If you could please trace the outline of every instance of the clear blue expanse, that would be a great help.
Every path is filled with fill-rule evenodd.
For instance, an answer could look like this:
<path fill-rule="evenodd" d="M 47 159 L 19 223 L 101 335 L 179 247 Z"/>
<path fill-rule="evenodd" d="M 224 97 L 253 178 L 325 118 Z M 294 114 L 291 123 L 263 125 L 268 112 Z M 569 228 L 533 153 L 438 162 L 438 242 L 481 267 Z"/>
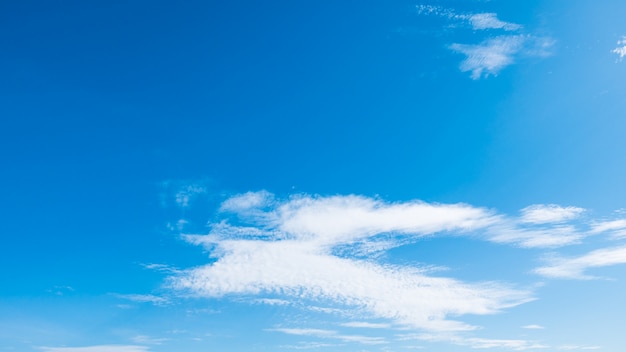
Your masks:
<path fill-rule="evenodd" d="M 469 1 L 60 1 L 2 1 L 0 14 L 0 351 L 87 352 L 267 351 L 371 351 L 572 350 L 623 351 L 626 320 L 626 80 L 626 2 L 581 0 Z"/>

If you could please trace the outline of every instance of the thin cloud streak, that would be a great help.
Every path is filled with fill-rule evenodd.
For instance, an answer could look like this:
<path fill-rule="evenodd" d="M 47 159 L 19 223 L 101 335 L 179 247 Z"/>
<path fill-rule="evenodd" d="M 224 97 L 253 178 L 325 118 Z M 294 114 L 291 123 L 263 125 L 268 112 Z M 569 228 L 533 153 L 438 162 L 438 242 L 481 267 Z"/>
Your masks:
<path fill-rule="evenodd" d="M 505 67 L 514 63 L 515 56 L 523 47 L 525 37 L 520 35 L 502 36 L 486 40 L 478 44 L 460 44 L 456 43 L 451 45 L 450 49 L 456 52 L 464 54 L 466 58 L 459 67 L 462 72 L 471 72 L 471 78 L 475 80 L 492 75 L 496 75 Z"/>
<path fill-rule="evenodd" d="M 626 246 L 598 249 L 581 256 L 572 258 L 555 258 L 549 259 L 549 264 L 545 266 L 535 269 L 534 272 L 539 275 L 551 278 L 570 279 L 594 279 L 594 276 L 586 275 L 585 271 L 592 268 L 597 268 L 611 266 L 621 264 L 626 264 Z"/>
<path fill-rule="evenodd" d="M 94 345 L 96 346 L 74 347 L 41 347 L 40 350 L 47 352 L 149 352 L 149 348 L 145 346 L 129 345 Z"/>
<path fill-rule="evenodd" d="M 458 12 L 453 9 L 430 5 L 416 5 L 418 14 L 423 15 L 428 15 L 440 17 L 455 21 L 459 21 L 469 23 L 474 30 L 502 29 L 506 31 L 515 31 L 521 29 L 522 25 L 503 21 L 498 18 L 496 13 L 466 13 Z"/>
<path fill-rule="evenodd" d="M 308 196 L 296 196 L 284 202 L 278 202 L 265 212 L 247 207 L 226 207 L 238 211 L 235 215 L 240 221 L 248 216 L 255 226 L 249 226 L 237 231 L 221 222 L 207 235 L 194 235 L 183 237 L 190 242 L 209 248 L 216 261 L 212 264 L 190 269 L 170 278 L 170 287 L 203 297 L 219 297 L 229 294 L 253 295 L 265 293 L 284 295 L 299 300 L 328 300 L 357 309 L 361 312 L 399 324 L 427 330 L 442 331 L 471 330 L 475 327 L 456 320 L 449 320 L 449 316 L 494 314 L 504 309 L 533 300 L 530 292 L 511 288 L 499 283 L 466 283 L 450 278 L 429 276 L 413 267 L 393 267 L 378 264 L 370 260 L 339 257 L 333 254 L 333 248 L 354 245 L 390 231 L 402 237 L 415 239 L 441 232 L 463 232 L 487 227 L 499 220 L 490 211 L 461 204 L 444 205 L 419 202 L 387 203 L 374 199 L 356 196 L 312 197 Z M 237 204 L 263 204 L 249 199 L 258 199 L 258 194 L 250 193 L 234 197 Z M 249 237 L 244 236 L 247 228 L 256 228 Z M 266 237 L 260 237 L 259 232 L 266 233 Z M 233 204 L 230 199 L 224 204 Z"/>
<path fill-rule="evenodd" d="M 522 215 L 520 220 L 527 223 L 540 224 L 560 222 L 571 220 L 576 218 L 585 211 L 585 209 L 571 206 L 564 207 L 554 204 L 535 204 L 522 209 Z"/>
<path fill-rule="evenodd" d="M 626 56 L 626 35 L 619 40 L 617 42 L 617 46 L 614 50 L 610 51 L 618 55 L 618 61 L 622 61 L 625 56 Z"/>

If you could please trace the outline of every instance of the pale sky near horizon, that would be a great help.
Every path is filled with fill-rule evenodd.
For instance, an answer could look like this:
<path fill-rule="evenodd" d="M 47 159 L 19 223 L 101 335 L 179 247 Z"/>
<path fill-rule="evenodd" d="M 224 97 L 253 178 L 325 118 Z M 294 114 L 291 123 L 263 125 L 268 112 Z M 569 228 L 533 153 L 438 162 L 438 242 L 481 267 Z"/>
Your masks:
<path fill-rule="evenodd" d="M 0 164 L 0 210 L 0 350 L 33 352 L 362 351 L 621 351 L 626 315 L 626 117 L 626 29 L 624 1 L 525 1 L 276 1 L 272 2 L 68 1 L 57 3 L 27 0 L 0 4 Z"/>

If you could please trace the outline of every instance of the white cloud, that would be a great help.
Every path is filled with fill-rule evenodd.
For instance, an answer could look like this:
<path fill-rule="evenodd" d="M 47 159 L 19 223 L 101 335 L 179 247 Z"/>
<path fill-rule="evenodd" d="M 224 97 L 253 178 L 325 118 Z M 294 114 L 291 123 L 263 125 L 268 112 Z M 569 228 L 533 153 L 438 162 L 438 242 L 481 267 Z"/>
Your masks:
<path fill-rule="evenodd" d="M 569 279 L 591 279 L 595 277 L 584 274 L 587 269 L 610 266 L 621 264 L 626 264 L 626 246 L 619 247 L 599 249 L 578 257 L 570 258 L 553 258 L 549 260 L 550 264 L 536 269 L 533 272 L 546 277 Z"/>
<path fill-rule="evenodd" d="M 469 15 L 469 21 L 474 29 L 480 30 L 489 29 L 503 29 L 507 31 L 513 31 L 521 29 L 522 26 L 512 23 L 502 21 L 497 18 L 497 14 L 493 13 L 481 13 L 477 14 Z"/>
<path fill-rule="evenodd" d="M 481 349 L 496 348 L 500 349 L 504 348 L 516 350 L 544 349 L 550 347 L 533 341 L 517 339 L 494 339 L 482 338 L 468 337 L 446 334 L 408 334 L 399 338 L 404 339 L 414 339 L 433 342 L 446 342 L 461 346 L 465 346 L 475 349 Z"/>
<path fill-rule="evenodd" d="M 268 305 L 277 306 L 282 306 L 291 305 L 291 302 L 286 300 L 281 299 L 264 298 L 255 300 L 255 302 Z"/>
<path fill-rule="evenodd" d="M 185 208 L 189 206 L 191 201 L 198 196 L 206 193 L 207 189 L 203 185 L 197 184 L 190 184 L 181 187 L 175 195 L 175 200 L 177 204 L 181 207 Z"/>
<path fill-rule="evenodd" d="M 618 40 L 617 43 L 618 47 L 611 51 L 619 56 L 618 60 L 621 61 L 626 55 L 626 36 L 625 36 L 621 38 L 623 39 Z"/>
<path fill-rule="evenodd" d="M 532 324 L 528 325 L 522 326 L 522 328 L 527 329 L 546 329 L 543 326 L 535 324 Z"/>
<path fill-rule="evenodd" d="M 515 60 L 515 56 L 523 47 L 526 37 L 519 35 L 514 35 L 510 36 L 502 36 L 485 40 L 479 44 L 460 44 L 456 43 L 451 45 L 449 49 L 466 55 L 466 59 L 461 64 L 459 69 L 463 72 L 471 72 L 471 78 L 476 80 L 482 77 L 487 77 L 490 75 L 497 75 L 503 68 L 512 64 Z"/>
<path fill-rule="evenodd" d="M 585 211 L 585 209 L 571 206 L 565 207 L 553 204 L 535 204 L 522 209 L 522 216 L 520 220 L 527 223 L 539 224 L 561 222 L 574 219 L 576 218 Z"/>
<path fill-rule="evenodd" d="M 591 232 L 595 234 L 600 233 L 608 232 L 615 238 L 621 238 L 626 237 L 626 219 L 617 219 L 619 220 L 605 221 L 597 222 L 591 225 Z"/>
<path fill-rule="evenodd" d="M 221 208 L 222 211 L 239 212 L 243 212 L 247 210 L 254 209 L 262 208 L 272 203 L 273 198 L 272 194 L 266 191 L 260 191 L 258 192 L 248 192 L 244 194 L 235 196 L 228 199 L 222 203 Z"/>
<path fill-rule="evenodd" d="M 490 339 L 461 336 L 479 328 L 464 321 L 463 316 L 494 314 L 534 299 L 532 292 L 496 282 L 466 282 L 453 278 L 437 276 L 435 271 L 410 265 L 389 265 L 380 263 L 377 254 L 401 245 L 415 243 L 426 237 L 462 235 L 477 239 L 529 248 L 550 248 L 578 243 L 596 231 L 607 231 L 622 227 L 620 222 L 589 222 L 591 231 L 580 232 L 582 208 L 553 205 L 534 205 L 523 209 L 519 217 L 509 217 L 488 209 L 462 204 L 434 204 L 417 201 L 391 202 L 354 195 L 329 197 L 300 195 L 281 200 L 266 191 L 251 192 L 228 199 L 222 204 L 217 218 L 206 235 L 182 235 L 188 242 L 206 247 L 212 258 L 210 264 L 171 273 L 168 284 L 179 293 L 198 297 L 229 297 L 243 301 L 273 305 L 286 305 L 337 315 L 345 322 L 338 325 L 347 328 L 407 328 L 421 330 L 420 340 L 444 341 L 473 348 L 504 348 L 519 350 L 546 347 L 536 342 L 516 339 Z M 626 263 L 626 247 L 592 252 L 577 259 L 554 259 L 535 272 L 548 277 L 582 278 L 587 268 Z M 370 340 L 332 330 L 283 328 L 273 330 L 293 335 L 332 339 L 336 342 L 383 343 L 378 340 Z M 526 325 L 524 329 L 540 329 L 540 325 Z M 151 265 L 152 269 L 163 270 L 162 265 Z M 133 297 L 148 300 L 151 295 Z"/>
<path fill-rule="evenodd" d="M 157 296 L 148 294 L 114 294 L 116 297 L 140 303 L 151 303 L 157 305 L 164 305 L 169 303 L 169 299 L 162 297 Z"/>
<path fill-rule="evenodd" d="M 131 338 L 132 342 L 136 343 L 145 344 L 160 345 L 169 340 L 168 338 L 156 338 L 145 335 L 138 335 Z"/>
<path fill-rule="evenodd" d="M 537 36 L 523 32 L 523 25 L 501 20 L 496 13 L 487 12 L 475 13 L 459 12 L 453 9 L 430 5 L 416 5 L 418 15 L 434 16 L 445 19 L 451 23 L 449 27 L 463 28 L 468 26 L 477 31 L 483 31 L 488 30 L 487 34 L 498 33 L 501 35 L 484 39 L 484 33 L 481 37 L 482 41 L 477 44 L 468 44 L 454 43 L 448 47 L 454 51 L 465 55 L 466 59 L 461 62 L 460 67 L 461 72 L 470 72 L 472 79 L 476 80 L 483 77 L 496 76 L 504 68 L 514 63 L 521 57 L 546 57 L 551 55 L 551 49 L 554 44 L 554 40 L 550 38 Z M 503 31 L 511 34 L 502 35 Z"/>
<path fill-rule="evenodd" d="M 498 18 L 496 13 L 474 13 L 476 14 L 458 12 L 453 9 L 430 5 L 416 5 L 418 14 L 423 15 L 431 15 L 446 18 L 453 21 L 469 23 L 474 30 L 502 29 L 506 31 L 516 31 L 522 28 L 522 26 L 518 24 L 503 21 Z"/>
<path fill-rule="evenodd" d="M 46 352 L 147 352 L 149 351 L 148 347 L 144 346 L 128 345 L 95 345 L 97 346 L 75 347 L 41 347 L 40 349 Z"/>
<path fill-rule="evenodd" d="M 601 346 L 589 346 L 569 345 L 563 345 L 558 347 L 559 350 L 596 350 L 601 349 Z"/>
<path fill-rule="evenodd" d="M 391 326 L 390 324 L 380 323 L 359 322 L 347 322 L 340 325 L 347 327 L 358 328 L 364 328 L 383 329 L 390 328 Z"/>
<path fill-rule="evenodd" d="M 510 288 L 498 283 L 466 283 L 450 278 L 428 276 L 422 271 L 412 267 L 394 267 L 382 265 L 366 259 L 360 260 L 335 256 L 332 250 L 338 246 L 353 245 L 386 233 L 414 239 L 444 231 L 458 232 L 486 227 L 499 220 L 490 211 L 461 204 L 444 205 L 419 202 L 389 203 L 374 199 L 356 196 L 312 197 L 300 196 L 276 204 L 263 216 L 254 215 L 251 220 L 255 226 L 272 235 L 260 238 L 254 229 L 248 238 L 244 230 L 236 231 L 220 222 L 218 228 L 226 228 L 225 233 L 221 233 L 214 228 L 209 235 L 186 236 L 190 242 L 207 246 L 216 260 L 212 264 L 191 269 L 170 278 L 171 286 L 197 296 L 218 297 L 230 294 L 253 295 L 266 293 L 288 296 L 290 300 L 329 300 L 337 304 L 349 306 L 367 315 L 422 329 L 446 331 L 470 330 L 476 327 L 448 318 L 468 314 L 492 314 L 532 299 L 530 292 Z M 251 211 L 247 207 L 240 215 L 244 216 Z"/>
<path fill-rule="evenodd" d="M 586 235 L 577 231 L 575 227 L 570 225 L 564 225 L 535 228 L 520 227 L 519 224 L 515 224 L 510 222 L 504 222 L 490 227 L 487 231 L 489 240 L 493 242 L 507 244 L 515 244 L 525 248 L 549 248 L 560 247 L 579 243 Z"/>
<path fill-rule="evenodd" d="M 384 338 L 358 335 L 350 335 L 340 334 L 336 331 L 331 330 L 315 329 L 286 328 L 270 329 L 270 331 L 276 331 L 292 335 L 307 336 L 330 339 L 336 339 L 345 342 L 355 342 L 363 344 L 371 345 L 386 344 L 387 342 Z"/>

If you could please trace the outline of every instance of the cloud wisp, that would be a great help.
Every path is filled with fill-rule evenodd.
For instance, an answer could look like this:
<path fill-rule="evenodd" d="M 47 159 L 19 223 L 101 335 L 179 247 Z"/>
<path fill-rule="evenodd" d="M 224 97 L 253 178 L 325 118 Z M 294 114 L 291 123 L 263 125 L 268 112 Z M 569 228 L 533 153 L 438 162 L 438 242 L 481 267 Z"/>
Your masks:
<path fill-rule="evenodd" d="M 473 43 L 453 43 L 447 46 L 451 51 L 462 54 L 466 57 L 458 67 L 463 72 L 469 72 L 471 78 L 475 80 L 498 75 L 502 69 L 513 64 L 523 58 L 532 57 L 546 57 L 551 55 L 551 48 L 555 42 L 551 38 L 537 36 L 527 32 L 522 25 L 501 20 L 496 13 L 487 12 L 477 13 L 468 13 L 458 12 L 453 9 L 430 5 L 417 5 L 417 11 L 419 15 L 434 16 L 445 19 L 451 23 L 449 27 L 461 29 L 468 26 L 474 31 L 473 35 L 480 39 Z"/>
<path fill-rule="evenodd" d="M 475 30 L 501 29 L 508 31 L 515 31 L 520 29 L 523 27 L 518 24 L 503 21 L 498 18 L 496 13 L 467 13 L 459 12 L 449 8 L 445 8 L 431 5 L 418 5 L 416 6 L 418 14 L 423 15 L 430 15 L 439 17 L 458 22 L 463 22 L 468 24 Z"/>
<path fill-rule="evenodd" d="M 357 343 L 368 345 L 376 345 L 385 344 L 388 342 L 382 337 L 377 337 L 358 335 L 352 335 L 340 334 L 338 331 L 321 329 L 312 329 L 290 328 L 278 328 L 274 329 L 270 329 L 269 331 L 281 332 L 287 334 L 301 336 L 306 336 L 327 339 L 334 339 L 342 342 Z"/>
<path fill-rule="evenodd" d="M 614 50 L 610 51 L 615 54 L 618 55 L 618 61 L 622 61 L 623 59 L 626 55 L 626 35 L 619 40 L 617 42 L 617 46 Z"/>
<path fill-rule="evenodd" d="M 47 352 L 149 352 L 149 348 L 145 346 L 133 345 L 93 345 L 95 346 L 75 347 L 41 347 L 40 350 Z"/>
<path fill-rule="evenodd" d="M 488 339 L 470 336 L 481 327 L 464 322 L 463 316 L 495 314 L 536 299 L 534 292 L 508 283 L 491 281 L 470 282 L 443 276 L 428 266 L 389 264 L 381 260 L 390 249 L 441 236 L 469 238 L 522 248 L 551 249 L 582 243 L 588 236 L 609 235 L 623 228 L 621 220 L 599 222 L 581 216 L 586 210 L 580 207 L 537 204 L 522 209 L 519 216 L 507 216 L 490 209 L 463 204 L 441 204 L 418 201 L 386 202 L 380 199 L 353 195 L 322 196 L 296 195 L 281 200 L 267 191 L 245 193 L 228 198 L 220 206 L 207 234 L 181 234 L 184 241 L 206 248 L 211 258 L 208 264 L 186 269 L 164 270 L 168 275 L 167 284 L 174 294 L 187 297 L 210 298 L 232 297 L 257 304 L 284 305 L 331 314 L 350 310 L 351 314 L 338 327 L 358 329 L 408 329 L 420 331 L 416 338 L 425 341 L 446 341 L 453 344 L 475 348 L 506 348 L 516 350 L 543 348 L 542 344 L 531 341 L 508 339 Z M 626 246 L 595 251 L 577 258 L 554 258 L 533 273 L 550 278 L 586 278 L 585 271 L 590 268 L 626 263 Z M 271 331 L 334 340 L 339 343 L 379 344 L 382 340 L 359 340 L 358 336 L 332 330 L 280 327 Z M 121 298 L 157 303 L 154 296 L 126 295 Z M 538 329 L 539 325 L 527 325 L 524 329 Z M 164 266 L 152 264 L 151 268 L 159 270 Z"/>
<path fill-rule="evenodd" d="M 220 222 L 206 235 L 187 235 L 185 240 L 208 248 L 216 261 L 212 264 L 190 269 L 171 277 L 169 282 L 172 287 L 201 297 L 218 297 L 230 294 L 252 295 L 261 294 L 276 294 L 302 300 L 327 300 L 352 307 L 370 316 L 389 320 L 394 324 L 435 331 L 473 330 L 477 327 L 449 318 L 469 314 L 493 314 L 533 299 L 531 293 L 494 282 L 468 283 L 451 278 L 430 276 L 418 268 L 384 265 L 371 260 L 336 255 L 334 250 L 340 246 L 357 246 L 393 232 L 398 241 L 391 240 L 389 246 L 402 244 L 405 239 L 415 240 L 441 232 L 465 232 L 490 226 L 499 219 L 488 210 L 461 204 L 442 205 L 419 202 L 389 203 L 374 199 L 356 196 L 313 197 L 297 196 L 282 202 L 274 201 L 271 207 L 263 211 L 258 207 L 266 207 L 268 203 L 258 201 L 264 194 L 249 193 L 228 199 L 222 207 L 222 212 L 231 212 L 240 221 L 252 223 L 240 227 Z"/>
<path fill-rule="evenodd" d="M 620 246 L 618 247 L 598 249 L 578 257 L 568 258 L 551 258 L 548 260 L 549 264 L 535 269 L 535 273 L 549 278 L 572 279 L 593 279 L 596 277 L 585 274 L 588 269 L 611 266 L 621 264 L 626 264 L 626 246 Z"/>

